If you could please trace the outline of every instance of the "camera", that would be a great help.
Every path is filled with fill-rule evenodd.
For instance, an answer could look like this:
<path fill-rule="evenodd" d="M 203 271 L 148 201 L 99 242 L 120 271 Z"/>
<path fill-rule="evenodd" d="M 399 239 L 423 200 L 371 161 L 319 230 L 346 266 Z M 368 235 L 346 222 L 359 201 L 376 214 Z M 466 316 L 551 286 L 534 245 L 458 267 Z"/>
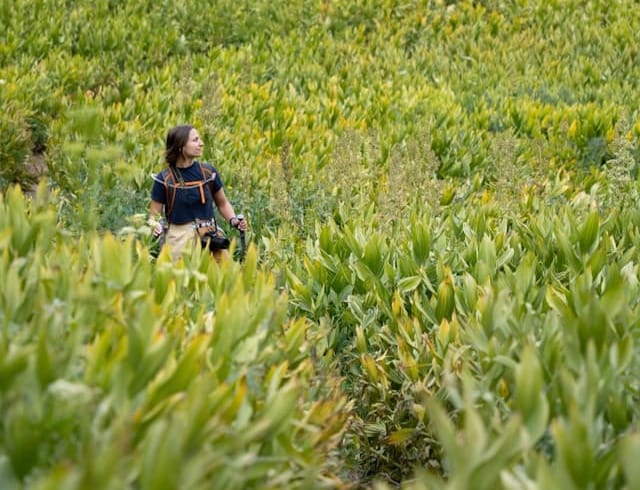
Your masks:
<path fill-rule="evenodd" d="M 228 249 L 230 245 L 230 240 L 226 237 L 217 235 L 215 231 L 209 231 L 204 234 L 201 238 L 201 244 L 203 248 L 208 247 L 210 251 L 214 251 Z"/>

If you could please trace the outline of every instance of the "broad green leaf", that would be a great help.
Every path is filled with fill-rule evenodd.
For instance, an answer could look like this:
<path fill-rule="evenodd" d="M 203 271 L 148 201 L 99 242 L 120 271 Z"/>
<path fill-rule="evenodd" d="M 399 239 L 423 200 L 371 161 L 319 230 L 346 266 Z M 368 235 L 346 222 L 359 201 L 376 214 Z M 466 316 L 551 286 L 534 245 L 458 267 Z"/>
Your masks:
<path fill-rule="evenodd" d="M 549 409 L 547 400 L 543 390 L 543 386 L 542 369 L 538 358 L 532 346 L 526 346 L 522 353 L 520 362 L 516 370 L 516 379 L 515 406 L 522 415 L 522 418 L 532 441 L 536 441 L 544 432 L 547 426 L 547 421 L 549 413 Z"/>
<path fill-rule="evenodd" d="M 144 449 L 142 463 L 140 469 L 140 482 L 142 490 L 172 490 L 178 488 L 181 475 L 182 462 L 179 457 L 181 442 L 175 428 L 169 426 L 164 419 L 155 423 L 150 429 L 144 442 Z"/>
<path fill-rule="evenodd" d="M 149 395 L 147 406 L 151 408 L 175 393 L 186 389 L 193 378 L 198 375 L 202 367 L 203 361 L 202 356 L 210 340 L 209 335 L 201 334 L 190 341 L 186 347 L 184 352 L 177 361 L 175 366 L 160 378 L 157 383 L 150 387 Z"/>
<path fill-rule="evenodd" d="M 404 277 L 398 281 L 398 290 L 402 293 L 407 293 L 413 291 L 419 287 L 421 283 L 421 276 L 411 276 L 409 277 Z"/>
<path fill-rule="evenodd" d="M 618 450 L 618 454 L 625 477 L 627 486 L 630 489 L 636 489 L 640 488 L 640 467 L 638 463 L 640 456 L 640 434 L 632 433 L 625 436 L 620 442 Z"/>
<path fill-rule="evenodd" d="M 579 241 L 581 252 L 584 254 L 589 252 L 595 245 L 597 241 L 599 233 L 600 217 L 598 211 L 591 211 L 587 217 L 582 227 L 579 232 Z"/>
<path fill-rule="evenodd" d="M 18 490 L 22 487 L 19 482 L 16 478 L 14 474 L 9 461 L 6 456 L 2 455 L 0 458 L 0 488 L 7 490 Z"/>

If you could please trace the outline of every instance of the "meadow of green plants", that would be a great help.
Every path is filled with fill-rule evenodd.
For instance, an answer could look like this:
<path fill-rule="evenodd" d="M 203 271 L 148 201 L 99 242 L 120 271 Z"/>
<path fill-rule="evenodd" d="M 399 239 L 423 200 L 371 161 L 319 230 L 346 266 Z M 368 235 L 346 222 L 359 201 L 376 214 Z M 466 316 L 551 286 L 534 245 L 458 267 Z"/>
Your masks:
<path fill-rule="evenodd" d="M 426 489 L 640 489 L 640 258 L 640 202 L 638 175 L 640 124 L 640 11 L 633 0 L 406 0 L 182 0 L 3 0 L 0 4 L 0 483 L 2 490 L 327 488 Z M 205 141 L 205 160 L 218 166 L 235 209 L 249 217 L 248 255 L 220 264 L 198 251 L 174 265 L 165 251 L 153 258 L 146 218 L 152 174 L 161 169 L 166 129 L 181 122 L 196 125 Z"/>

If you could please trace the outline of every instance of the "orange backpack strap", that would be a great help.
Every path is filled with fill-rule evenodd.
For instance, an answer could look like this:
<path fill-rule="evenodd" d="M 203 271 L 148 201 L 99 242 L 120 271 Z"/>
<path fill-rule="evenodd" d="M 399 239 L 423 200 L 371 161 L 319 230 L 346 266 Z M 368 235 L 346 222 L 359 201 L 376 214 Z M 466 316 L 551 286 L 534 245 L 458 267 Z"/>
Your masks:
<path fill-rule="evenodd" d="M 170 221 L 170 216 L 175 200 L 177 190 L 176 189 L 176 179 L 174 174 L 171 168 L 166 168 L 162 173 L 162 179 L 165 189 L 165 216 L 168 222 Z"/>
<path fill-rule="evenodd" d="M 205 166 L 199 162 L 200 167 L 203 177 L 204 181 L 208 183 L 212 199 L 213 201 L 214 193 L 214 181 L 216 174 L 213 170 Z"/>

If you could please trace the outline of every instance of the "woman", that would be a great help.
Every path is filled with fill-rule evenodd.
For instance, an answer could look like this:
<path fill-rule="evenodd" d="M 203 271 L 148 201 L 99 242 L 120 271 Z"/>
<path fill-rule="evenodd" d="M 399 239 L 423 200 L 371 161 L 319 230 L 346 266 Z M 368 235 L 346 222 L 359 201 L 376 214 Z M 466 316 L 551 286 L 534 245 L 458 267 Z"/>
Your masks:
<path fill-rule="evenodd" d="M 167 134 L 165 156 L 167 168 L 155 176 L 151 194 L 150 216 L 149 221 L 156 238 L 166 232 L 166 243 L 170 246 L 173 260 L 177 260 L 186 246 L 196 243 L 208 244 L 218 260 L 224 252 L 219 248 L 224 246 L 223 240 L 217 240 L 213 237 L 222 235 L 216 224 L 212 202 L 224 219 L 228 220 L 231 226 L 244 232 L 247 228 L 246 220 L 236 217 L 233 207 L 225 195 L 222 181 L 215 167 L 209 164 L 199 162 L 195 159 L 201 156 L 204 144 L 197 130 L 189 125 L 180 125 L 170 129 Z M 168 227 L 166 231 L 160 220 L 163 210 Z"/>

